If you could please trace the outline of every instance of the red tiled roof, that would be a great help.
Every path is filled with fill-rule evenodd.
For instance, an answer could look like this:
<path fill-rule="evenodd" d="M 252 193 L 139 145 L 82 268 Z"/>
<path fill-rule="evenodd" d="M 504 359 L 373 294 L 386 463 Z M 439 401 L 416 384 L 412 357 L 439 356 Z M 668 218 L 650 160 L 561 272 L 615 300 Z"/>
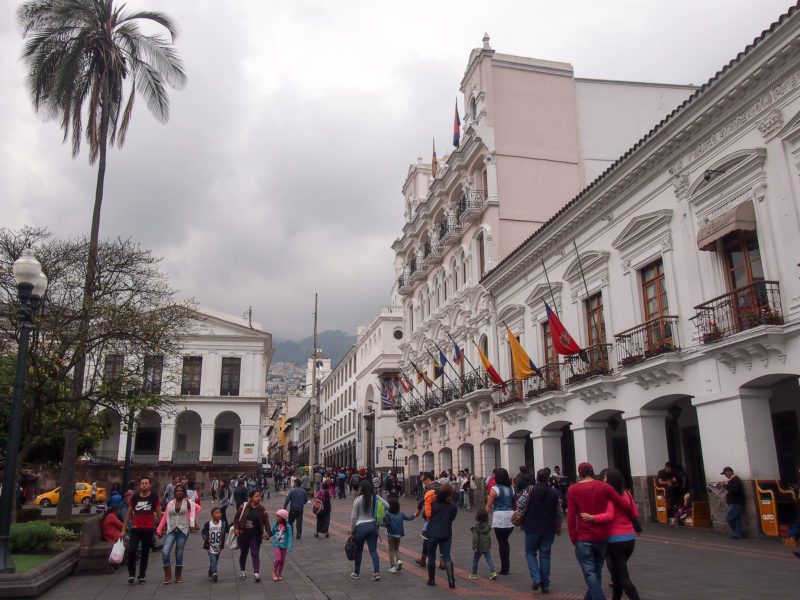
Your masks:
<path fill-rule="evenodd" d="M 756 38 L 705 83 L 697 89 L 694 93 L 662 120 L 603 172 L 560 209 L 538 229 L 481 278 L 481 282 L 486 281 L 490 276 L 507 263 L 517 254 L 541 235 L 559 219 L 561 215 L 571 208 L 615 171 L 645 143 L 649 140 L 683 111 L 714 86 L 717 81 L 744 58 L 790 17 L 800 9 L 800 0 L 792 6 Z"/>

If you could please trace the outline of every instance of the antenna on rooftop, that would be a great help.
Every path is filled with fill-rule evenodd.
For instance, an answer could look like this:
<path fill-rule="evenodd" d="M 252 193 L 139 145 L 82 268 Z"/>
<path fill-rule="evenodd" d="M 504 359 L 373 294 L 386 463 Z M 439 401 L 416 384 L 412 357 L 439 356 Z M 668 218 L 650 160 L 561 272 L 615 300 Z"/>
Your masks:
<path fill-rule="evenodd" d="M 252 330 L 252 319 L 253 311 L 252 306 L 249 306 L 247 310 L 243 313 L 243 318 L 247 318 L 249 326 Z"/>

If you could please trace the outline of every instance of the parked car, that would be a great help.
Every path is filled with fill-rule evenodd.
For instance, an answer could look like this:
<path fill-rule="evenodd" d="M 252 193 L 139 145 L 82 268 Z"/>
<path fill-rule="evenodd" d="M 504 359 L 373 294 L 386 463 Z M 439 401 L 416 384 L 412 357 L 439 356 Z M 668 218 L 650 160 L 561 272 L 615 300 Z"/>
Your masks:
<path fill-rule="evenodd" d="M 75 491 L 73 501 L 74 504 L 81 504 L 87 507 L 91 502 L 91 490 L 92 484 L 87 482 L 79 482 L 75 484 Z M 58 487 L 50 491 L 40 494 L 34 498 L 34 503 L 44 508 L 58 504 L 60 487 Z M 96 492 L 96 502 L 105 502 L 107 499 L 107 490 L 101 487 L 97 487 Z"/>

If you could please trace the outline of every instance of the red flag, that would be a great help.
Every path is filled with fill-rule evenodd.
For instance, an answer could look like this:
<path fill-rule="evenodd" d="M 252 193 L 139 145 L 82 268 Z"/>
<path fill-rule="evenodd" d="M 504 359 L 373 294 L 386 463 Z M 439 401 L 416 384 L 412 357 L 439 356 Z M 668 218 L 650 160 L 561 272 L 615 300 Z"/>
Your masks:
<path fill-rule="evenodd" d="M 502 386 L 503 393 L 507 392 L 506 391 L 506 387 L 504 382 L 502 378 L 479 347 L 476 345 L 478 350 L 481 361 L 483 365 L 484 369 L 494 383 Z"/>
<path fill-rule="evenodd" d="M 567 356 L 581 353 L 582 350 L 565 328 L 549 305 L 545 302 L 549 325 L 554 347 L 557 354 Z"/>
<path fill-rule="evenodd" d="M 400 385 L 405 393 L 409 393 L 410 389 L 407 383 L 406 382 L 405 374 L 401 372 L 401 376 L 398 379 Z"/>

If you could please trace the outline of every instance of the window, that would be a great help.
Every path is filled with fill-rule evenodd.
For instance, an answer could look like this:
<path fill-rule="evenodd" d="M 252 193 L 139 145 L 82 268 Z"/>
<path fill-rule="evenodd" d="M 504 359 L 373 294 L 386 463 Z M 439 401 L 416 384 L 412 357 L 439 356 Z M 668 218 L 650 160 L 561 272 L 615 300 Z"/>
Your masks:
<path fill-rule="evenodd" d="M 728 276 L 728 284 L 731 291 L 741 288 L 765 279 L 763 271 L 757 235 L 753 232 L 742 232 L 726 237 L 723 242 Z"/>
<path fill-rule="evenodd" d="M 479 270 L 479 277 L 483 276 L 485 272 L 485 247 L 484 234 L 480 233 L 476 240 L 476 246 L 478 262 Z"/>
<path fill-rule="evenodd" d="M 605 343 L 606 338 L 603 311 L 602 294 L 598 293 L 589 297 L 585 302 L 585 311 L 586 317 L 588 345 L 592 346 Z"/>
<path fill-rule="evenodd" d="M 200 395 L 200 390 L 202 363 L 202 357 L 190 356 L 192 357 L 184 357 L 183 362 L 181 393 L 183 395 Z"/>
<path fill-rule="evenodd" d="M 220 395 L 225 396 L 239 396 L 239 391 L 241 362 L 241 358 L 235 357 L 222 357 L 222 367 L 220 391 Z"/>
<path fill-rule="evenodd" d="M 467 273 L 466 260 L 462 259 L 461 263 L 462 273 L 462 281 L 465 286 L 467 283 Z"/>
<path fill-rule="evenodd" d="M 648 350 L 653 350 L 672 343 L 672 333 L 670 324 L 661 318 L 668 315 L 669 310 L 665 282 L 665 277 L 662 258 L 641 269 L 642 291 L 643 296 L 645 320 L 648 324 L 646 328 Z"/>
<path fill-rule="evenodd" d="M 453 288 L 456 292 L 459 288 L 459 277 L 457 265 L 454 262 L 453 267 Z"/>
<path fill-rule="evenodd" d="M 558 361 L 558 356 L 554 348 L 552 333 L 550 329 L 549 322 L 543 322 L 542 327 L 545 367 L 542 372 L 545 376 L 545 382 L 548 386 L 555 385 L 557 386 L 559 382 Z"/>
<path fill-rule="evenodd" d="M 124 364 L 124 355 L 120 354 L 110 354 L 105 356 L 105 360 L 103 378 L 104 383 L 109 384 L 119 383 L 119 379 L 122 377 Z"/>
<path fill-rule="evenodd" d="M 483 169 L 481 173 L 481 179 L 483 187 L 483 191 L 487 193 L 488 195 L 488 180 L 487 173 L 486 169 Z"/>
<path fill-rule="evenodd" d="M 144 373 L 143 392 L 158 395 L 161 391 L 163 368 L 163 356 L 146 356 L 144 362 Z"/>

